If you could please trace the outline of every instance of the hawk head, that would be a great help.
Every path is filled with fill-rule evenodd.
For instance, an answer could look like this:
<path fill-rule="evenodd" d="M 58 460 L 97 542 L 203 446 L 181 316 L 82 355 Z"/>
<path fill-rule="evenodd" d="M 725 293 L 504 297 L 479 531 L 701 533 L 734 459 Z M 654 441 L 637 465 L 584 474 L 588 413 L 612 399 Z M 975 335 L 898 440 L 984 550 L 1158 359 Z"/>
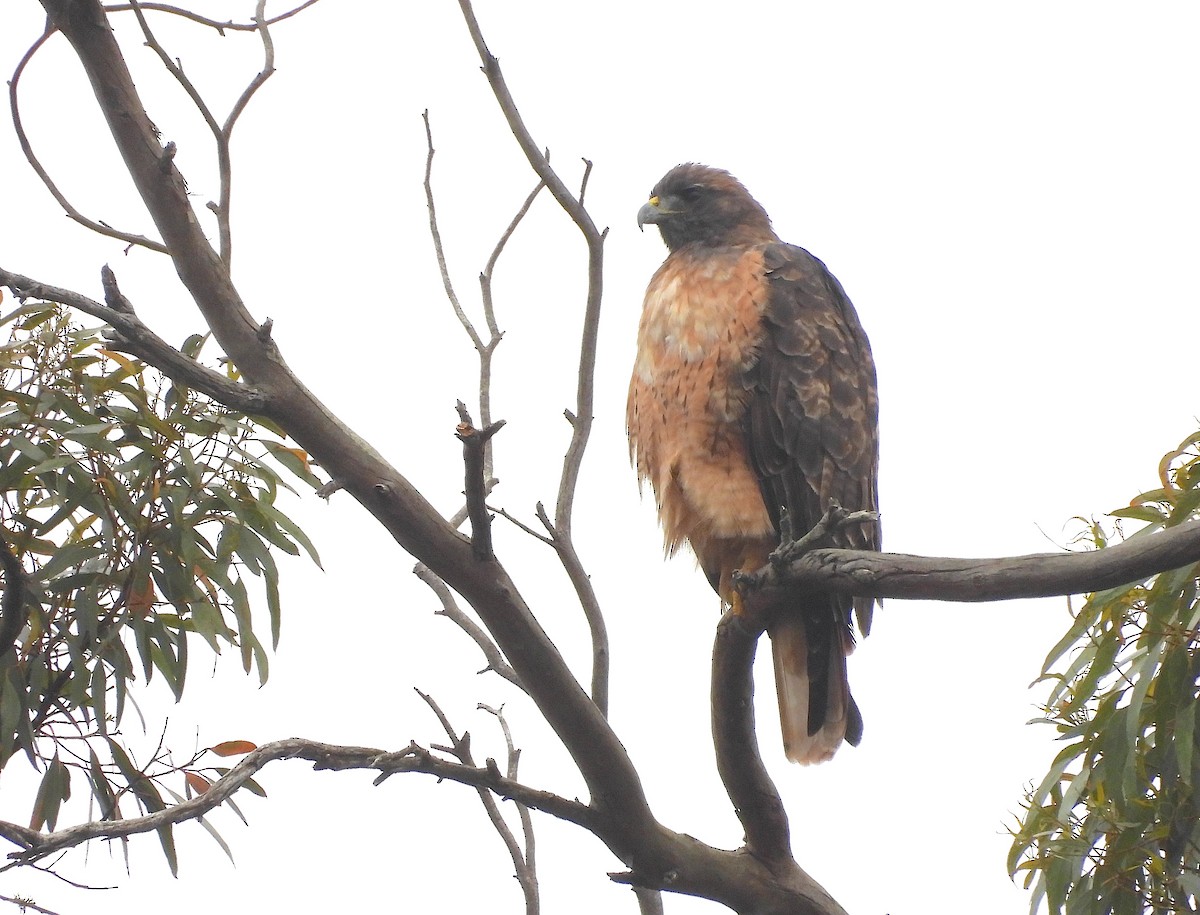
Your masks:
<path fill-rule="evenodd" d="M 667 247 L 673 251 L 690 244 L 717 246 L 758 243 L 777 240 L 766 212 L 737 179 L 725 171 L 695 163 L 684 163 L 670 170 L 652 189 L 650 199 L 638 212 L 639 229 L 648 223 L 657 225 Z"/>

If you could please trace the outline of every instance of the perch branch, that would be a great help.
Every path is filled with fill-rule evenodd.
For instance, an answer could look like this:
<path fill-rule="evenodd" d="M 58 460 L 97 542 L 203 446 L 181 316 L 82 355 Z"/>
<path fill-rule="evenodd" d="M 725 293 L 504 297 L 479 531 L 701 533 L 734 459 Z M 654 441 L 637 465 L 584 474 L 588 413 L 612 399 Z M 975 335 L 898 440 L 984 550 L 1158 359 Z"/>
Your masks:
<path fill-rule="evenodd" d="M 770 564 L 759 570 L 737 576 L 737 585 L 746 592 L 778 588 L 801 590 L 808 588 L 871 597 L 969 602 L 1008 600 L 1090 593 L 1150 577 L 1164 571 L 1200 562 L 1200 521 L 1190 521 L 1168 529 L 1145 530 L 1116 545 L 1093 551 L 1069 553 L 1042 553 L 1015 557 L 980 559 L 922 557 L 904 554 L 835 549 L 817 549 L 777 566 Z"/>
<path fill-rule="evenodd" d="M 748 618 L 730 612 L 725 613 L 717 627 L 713 653 L 711 700 L 712 731 L 719 774 L 745 831 L 746 849 L 770 869 L 795 867 L 791 856 L 788 818 L 781 798 L 761 759 L 755 727 L 753 665 L 757 642 L 764 629 Z"/>

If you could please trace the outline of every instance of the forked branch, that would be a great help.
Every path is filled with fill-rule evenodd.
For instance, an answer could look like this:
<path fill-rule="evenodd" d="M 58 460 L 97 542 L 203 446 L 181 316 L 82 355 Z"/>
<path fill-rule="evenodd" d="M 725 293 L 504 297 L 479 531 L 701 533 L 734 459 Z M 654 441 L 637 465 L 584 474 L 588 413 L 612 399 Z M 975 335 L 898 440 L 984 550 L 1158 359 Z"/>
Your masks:
<path fill-rule="evenodd" d="M 575 409 L 563 411 L 573 430 L 564 458 L 553 520 L 538 505 L 539 517 L 549 534 L 549 538 L 574 588 L 589 627 L 592 644 L 591 696 L 599 709 L 607 716 L 610 666 L 610 651 L 606 624 L 590 578 L 573 543 L 572 528 L 575 493 L 593 421 L 594 382 L 603 281 L 603 253 L 607 229 L 599 230 L 582 202 L 593 165 L 585 159 L 579 195 L 574 195 L 550 163 L 548 155 L 536 142 L 520 114 L 496 58 L 488 48 L 470 0 L 459 0 L 459 5 L 493 93 L 513 135 L 536 175 L 581 232 L 587 248 L 587 289 L 581 335 Z"/>

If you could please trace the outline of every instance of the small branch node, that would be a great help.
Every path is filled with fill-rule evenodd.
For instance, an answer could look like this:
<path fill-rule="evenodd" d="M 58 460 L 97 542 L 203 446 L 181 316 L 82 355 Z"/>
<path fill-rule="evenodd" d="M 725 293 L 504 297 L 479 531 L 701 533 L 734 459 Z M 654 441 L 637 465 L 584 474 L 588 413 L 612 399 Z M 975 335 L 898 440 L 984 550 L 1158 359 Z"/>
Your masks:
<path fill-rule="evenodd" d="M 327 500 L 336 492 L 342 489 L 343 485 L 340 480 L 332 479 L 315 492 L 322 499 Z"/>
<path fill-rule="evenodd" d="M 271 341 L 273 326 L 273 319 L 268 317 L 259 326 L 256 331 L 256 335 L 259 342 L 265 344 Z"/>
<path fill-rule="evenodd" d="M 124 314 L 134 314 L 134 308 L 126 297 L 120 292 L 114 272 L 108 265 L 103 265 L 101 272 L 102 287 L 104 291 L 106 304 L 115 311 Z"/>
<path fill-rule="evenodd" d="M 163 148 L 159 163 L 161 169 L 163 173 L 167 173 L 171 170 L 177 150 L 176 145 L 174 141 L 168 141 Z"/>
<path fill-rule="evenodd" d="M 495 559 L 492 549 L 491 526 L 492 518 L 486 504 L 488 488 L 486 477 L 486 449 L 488 440 L 505 424 L 503 420 L 491 423 L 482 430 L 475 428 L 472 418 L 464 403 L 460 399 L 455 406 L 460 420 L 454 433 L 462 444 L 465 469 L 465 490 L 467 514 L 471 522 L 471 538 L 473 555 L 480 560 Z"/>

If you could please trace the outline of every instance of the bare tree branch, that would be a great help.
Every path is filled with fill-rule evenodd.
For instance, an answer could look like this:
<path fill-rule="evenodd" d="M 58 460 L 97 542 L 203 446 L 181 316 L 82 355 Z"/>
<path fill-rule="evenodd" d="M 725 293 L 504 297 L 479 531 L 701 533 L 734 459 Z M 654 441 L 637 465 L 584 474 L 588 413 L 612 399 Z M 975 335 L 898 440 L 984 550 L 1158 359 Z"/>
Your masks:
<path fill-rule="evenodd" d="M 104 223 L 88 218 L 75 208 L 57 186 L 33 151 L 31 143 L 25 131 L 20 114 L 18 95 L 18 87 L 25 68 L 36 53 L 57 30 L 49 21 L 46 30 L 29 49 L 19 62 L 9 82 L 9 97 L 12 123 L 20 146 L 28 162 L 40 179 L 69 217 L 85 227 L 98 234 L 124 241 L 132 245 L 139 245 L 161 253 L 167 253 L 166 246 L 144 236 L 117 230 Z"/>
<path fill-rule="evenodd" d="M 230 141 L 234 124 L 256 91 L 274 72 L 274 48 L 264 15 L 266 0 L 258 0 L 255 22 L 263 40 L 265 59 L 263 69 L 254 77 L 235 103 L 224 124 L 219 124 L 205 101 L 183 70 L 182 65 L 168 54 L 154 35 L 143 13 L 143 5 L 135 1 L 129 5 L 135 13 L 149 48 L 159 57 L 164 66 L 185 91 L 208 126 L 215 140 L 217 150 L 219 185 L 219 201 L 208 205 L 217 218 L 221 258 L 228 266 L 231 262 L 232 240 L 230 216 L 232 175 Z"/>
<path fill-rule="evenodd" d="M 459 400 L 456 406 L 460 419 L 455 435 L 463 445 L 465 472 L 465 490 L 467 513 L 472 525 L 472 547 L 476 560 L 494 561 L 495 557 L 492 549 L 491 518 L 486 503 L 488 484 L 485 456 L 490 438 L 504 426 L 504 421 L 494 422 L 482 429 L 476 429 L 465 405 Z"/>
<path fill-rule="evenodd" d="M 29 911 L 39 913 L 39 915 L 59 915 L 52 910 L 47 909 L 38 905 L 31 899 L 19 896 L 11 897 L 4 895 L 0 895 L 0 900 L 18 907 L 22 912 Z"/>
<path fill-rule="evenodd" d="M 446 260 L 445 251 L 440 232 L 432 183 L 432 167 L 436 150 L 433 144 L 431 124 L 428 109 L 422 113 L 427 143 L 427 150 L 424 186 L 429 217 L 429 228 L 445 294 L 457 319 L 468 335 L 475 349 L 482 355 L 487 346 L 467 315 L 455 290 Z M 489 413 L 485 411 L 483 421 L 486 425 Z M 481 395 L 481 402 L 485 399 Z"/>
<path fill-rule="evenodd" d="M 532 902 L 532 910 L 527 904 L 527 915 L 533 915 L 540 907 L 540 894 L 536 871 L 536 842 L 529 808 L 518 801 L 514 801 L 522 828 L 525 846 L 523 856 L 523 866 L 518 866 L 518 878 L 526 892 L 527 903 Z M 496 708 L 480 703 L 477 707 L 495 716 L 502 730 L 507 750 L 506 777 L 514 781 L 518 779 L 518 770 L 520 755 L 520 750 L 515 747 L 510 728 L 501 708 Z"/>
<path fill-rule="evenodd" d="M 586 827 L 594 822 L 595 816 L 586 805 L 526 786 L 506 778 L 493 767 L 476 767 L 438 758 L 415 743 L 400 751 L 388 752 L 371 748 L 333 745 L 299 738 L 293 738 L 266 744 L 251 752 L 201 795 L 143 817 L 96 821 L 45 834 L 15 824 L 0 821 L 0 835 L 21 846 L 22 850 L 10 853 L 13 862 L 0 871 L 41 859 L 61 849 L 73 847 L 95 838 L 118 838 L 147 832 L 201 817 L 225 801 L 259 770 L 272 761 L 283 759 L 303 759 L 312 762 L 317 770 L 336 770 L 365 769 L 380 772 L 374 783 L 379 784 L 394 774 L 420 772 L 516 799 L 532 808 Z"/>
<path fill-rule="evenodd" d="M 478 794 L 493 827 L 505 845 L 511 860 L 526 903 L 526 915 L 536 915 L 540 908 L 538 880 L 532 854 L 533 844 L 532 826 L 527 807 L 516 801 L 526 839 L 526 850 L 523 852 L 514 834 L 500 811 L 493 794 L 488 789 L 480 788 Z M 464 766 L 475 767 L 470 747 L 470 735 L 464 732 L 461 736 L 457 733 L 440 707 L 429 695 L 417 690 L 418 694 L 427 703 L 437 716 L 452 744 L 449 750 Z M 515 781 L 517 776 L 517 760 L 520 754 L 514 748 L 507 724 L 500 712 L 480 703 L 479 708 L 489 711 L 499 719 L 505 737 L 508 754 L 506 778 Z M 495 760 L 487 759 L 488 768 L 495 768 Z"/>
<path fill-rule="evenodd" d="M 600 311 L 603 291 L 603 247 L 607 230 L 598 230 L 582 202 L 592 164 L 586 160 L 580 195 L 577 199 L 550 165 L 549 158 L 534 141 L 520 114 L 508 88 L 497 58 L 488 49 L 470 0 L 458 0 L 461 10 L 492 90 L 510 129 L 534 171 L 584 236 L 588 254 L 588 283 L 581 339 L 575 410 L 564 412 L 572 427 L 572 436 L 565 455 L 553 523 L 543 521 L 577 595 L 589 626 L 593 647 L 591 694 L 601 713 L 607 715 L 610 652 L 606 626 L 593 588 L 572 541 L 572 523 L 575 492 L 592 425 L 595 369 Z"/>
<path fill-rule="evenodd" d="M 1020 599 L 1090 593 L 1150 577 L 1164 571 L 1200 562 L 1200 521 L 1190 521 L 1171 528 L 1140 531 L 1124 542 L 1095 551 L 984 559 L 942 558 L 836 549 L 813 550 L 778 567 L 770 565 L 751 573 L 738 575 L 738 586 L 748 592 L 764 589 L 803 590 L 809 588 L 873 597 L 973 602 Z"/>
<path fill-rule="evenodd" d="M 744 829 L 746 850 L 773 869 L 795 865 L 791 857 L 788 818 L 781 798 L 761 759 L 755 726 L 753 662 L 762 627 L 731 611 L 724 615 L 717 627 L 713 653 L 711 700 L 712 731 L 719 773 Z"/>
<path fill-rule="evenodd" d="M 155 2 L 141 2 L 136 5 L 145 10 L 172 14 L 214 29 L 223 36 L 226 30 L 237 31 L 257 31 L 261 27 L 258 21 L 247 23 L 236 23 L 231 20 L 219 21 L 204 17 L 190 10 L 172 5 Z M 318 0 L 305 0 L 307 1 L 286 12 L 266 19 L 265 23 L 269 26 L 289 19 L 318 2 Z M 134 9 L 135 3 L 104 4 L 105 12 L 120 12 Z"/>
<path fill-rule="evenodd" d="M 516 686 L 524 692 L 528 693 L 520 678 L 504 658 L 500 650 L 483 629 L 476 624 L 458 605 L 449 587 L 424 564 L 419 564 L 414 571 L 418 578 L 431 588 L 442 603 L 442 609 L 438 614 L 445 616 L 457 625 L 479 646 L 487 661 L 486 670 L 491 670 Z"/>
<path fill-rule="evenodd" d="M 223 374 L 207 367 L 184 355 L 160 338 L 141 321 L 126 298 L 120 294 L 113 272 L 107 266 L 102 269 L 102 281 L 110 305 L 105 305 L 73 291 L 58 287 L 0 268 L 0 287 L 7 286 L 18 299 L 30 298 L 66 305 L 105 322 L 114 328 L 108 339 L 109 348 L 129 353 L 156 367 L 175 382 L 202 392 L 216 401 L 251 415 L 266 415 L 269 411 L 269 398 L 266 393 L 249 385 L 233 381 Z"/>

